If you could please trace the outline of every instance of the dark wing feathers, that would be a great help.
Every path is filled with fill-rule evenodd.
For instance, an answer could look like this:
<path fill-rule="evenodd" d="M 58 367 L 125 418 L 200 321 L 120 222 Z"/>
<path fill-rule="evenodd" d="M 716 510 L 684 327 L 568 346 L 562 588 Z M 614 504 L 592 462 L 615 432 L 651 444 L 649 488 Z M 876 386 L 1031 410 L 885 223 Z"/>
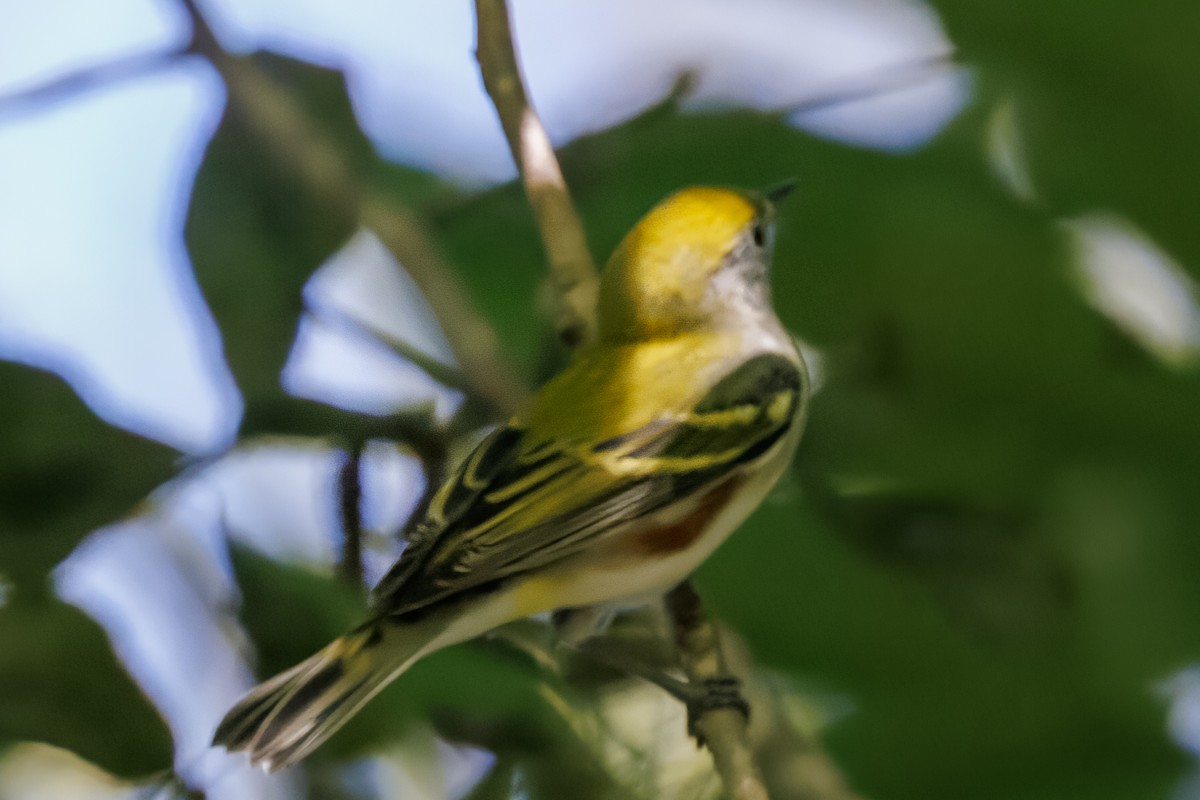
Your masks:
<path fill-rule="evenodd" d="M 419 574 L 442 542 L 444 534 L 461 527 L 465 515 L 481 506 L 477 501 L 482 491 L 493 483 L 499 474 L 517 460 L 523 443 L 523 431 L 518 427 L 502 426 L 492 432 L 482 440 L 460 466 L 453 478 L 445 483 L 433 498 L 423 520 L 417 524 L 408 537 L 407 545 L 397 562 L 371 591 L 372 606 L 379 611 L 399 610 L 401 594 L 411 594 L 408 587 L 420 582 Z"/>
<path fill-rule="evenodd" d="M 439 491 L 400 560 L 374 591 L 375 607 L 380 614 L 408 614 L 449 597 L 561 559 L 617 525 L 654 512 L 706 486 L 766 453 L 788 431 L 804 392 L 803 375 L 791 361 L 777 355 L 762 355 L 746 362 L 717 384 L 690 413 L 662 418 L 629 433 L 589 445 L 553 442 L 528 445 L 525 431 L 517 426 L 502 427 L 490 434 L 462 464 L 454 478 Z"/>
<path fill-rule="evenodd" d="M 763 355 L 749 360 L 718 383 L 694 409 L 682 419 L 660 420 L 623 436 L 607 440 L 596 447 L 596 451 L 617 451 L 626 446 L 623 456 L 637 458 L 661 457 L 676 458 L 718 456 L 774 434 L 774 438 L 756 454 L 742 460 L 753 460 L 785 433 L 804 390 L 802 374 L 791 361 L 776 355 Z"/>

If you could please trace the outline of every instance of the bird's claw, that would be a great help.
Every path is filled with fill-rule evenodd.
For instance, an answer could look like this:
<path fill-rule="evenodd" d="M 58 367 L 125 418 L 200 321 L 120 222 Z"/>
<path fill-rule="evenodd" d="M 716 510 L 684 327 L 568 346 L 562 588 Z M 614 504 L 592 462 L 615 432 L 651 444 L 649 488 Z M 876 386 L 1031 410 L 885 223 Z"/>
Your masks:
<path fill-rule="evenodd" d="M 750 705 L 741 692 L 741 680 L 733 676 L 722 676 L 706 679 L 692 687 L 692 696 L 686 701 L 687 713 L 687 727 L 689 735 L 696 739 L 698 748 L 705 746 L 705 739 L 698 729 L 698 723 L 706 713 L 719 709 L 735 709 L 748 721 L 750 717 Z"/>

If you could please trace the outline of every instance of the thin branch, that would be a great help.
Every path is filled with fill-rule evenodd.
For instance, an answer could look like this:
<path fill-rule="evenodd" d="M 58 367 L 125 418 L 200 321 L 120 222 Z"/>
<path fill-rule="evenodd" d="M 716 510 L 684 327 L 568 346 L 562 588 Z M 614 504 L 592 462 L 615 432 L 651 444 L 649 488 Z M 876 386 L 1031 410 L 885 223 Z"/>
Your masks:
<path fill-rule="evenodd" d="M 416 366 L 441 385 L 457 390 L 469 395 L 475 391 L 472 383 L 461 371 L 430 356 L 420 349 L 384 330 L 339 308 L 327 305 L 319 306 L 309 302 L 308 310 L 316 319 L 368 341 L 383 345 L 394 354 Z"/>
<path fill-rule="evenodd" d="M 484 85 L 495 106 L 537 222 L 548 259 L 557 299 L 556 324 L 560 337 L 571 347 L 591 339 L 594 334 L 598 280 L 595 266 L 589 253 L 582 225 L 572 202 L 546 130 L 529 101 L 515 53 L 508 9 L 505 0 L 475 0 L 477 27 L 476 54 Z"/>
<path fill-rule="evenodd" d="M 180 5 L 191 22 L 192 28 L 192 33 L 188 48 L 191 52 L 211 58 L 216 54 L 221 54 L 225 53 L 203 13 L 196 4 L 195 0 L 179 0 Z"/>
<path fill-rule="evenodd" d="M 525 404 L 528 394 L 502 350 L 493 329 L 476 309 L 460 279 L 441 254 L 419 218 L 412 211 L 389 196 L 359 186 L 338 147 L 316 127 L 289 91 L 261 70 L 251 58 L 234 56 L 222 49 L 193 0 L 180 0 L 195 25 L 191 50 L 207 57 L 226 81 L 230 107 L 260 139 L 271 144 L 270 152 L 335 214 L 342 214 L 373 230 L 413 278 L 437 315 L 463 373 L 469 377 L 473 391 L 501 416 L 510 416 Z"/>
<path fill-rule="evenodd" d="M 349 585 L 359 590 L 363 587 L 362 541 L 363 535 L 361 510 L 362 492 L 362 459 L 365 446 L 361 439 L 349 447 L 338 474 L 338 485 L 339 513 L 343 537 L 339 573 Z"/>
<path fill-rule="evenodd" d="M 763 680 L 761 675 L 757 675 L 748 649 L 736 632 L 723 625 L 718 625 L 721 649 L 734 674 L 746 677 L 744 691 L 753 708 L 750 735 L 765 784 L 776 796 L 814 800 L 864 800 L 849 785 L 834 761 L 822 747 L 810 719 L 802 722 L 797 717 L 795 702 L 799 699 L 794 690 L 773 680 Z"/>
<path fill-rule="evenodd" d="M 98 65 L 94 65 L 67 73 L 48 82 L 9 94 L 0 97 L 0 119 L 9 118 L 35 111 L 40 107 L 70 99 L 81 94 L 112 86 L 122 82 L 142 77 L 166 66 L 186 55 L 186 50 L 177 49 L 136 54 Z"/>
<path fill-rule="evenodd" d="M 768 796 L 747 735 L 747 721 L 739 710 L 731 708 L 707 710 L 694 720 L 695 729 L 700 734 L 713 757 L 714 765 L 731 800 L 767 800 Z M 700 598 L 690 581 L 685 581 L 666 595 L 666 606 L 674 631 L 674 635 L 682 666 L 692 684 L 698 685 L 710 679 L 728 677 L 730 672 L 721 648 L 716 627 L 706 616 Z"/>
<path fill-rule="evenodd" d="M 524 408 L 529 396 L 528 390 L 517 377 L 517 371 L 503 352 L 495 330 L 476 308 L 458 274 L 443 257 L 421 221 L 412 211 L 377 192 L 369 192 L 363 200 L 361 207 L 363 224 L 375 232 L 410 274 L 435 312 L 463 374 L 468 376 L 475 391 L 505 418 Z"/>
<path fill-rule="evenodd" d="M 776 113 L 790 118 L 855 102 L 874 99 L 919 85 L 938 75 L 944 74 L 955 65 L 953 51 L 945 51 L 891 65 L 841 80 L 838 83 L 779 109 Z"/>

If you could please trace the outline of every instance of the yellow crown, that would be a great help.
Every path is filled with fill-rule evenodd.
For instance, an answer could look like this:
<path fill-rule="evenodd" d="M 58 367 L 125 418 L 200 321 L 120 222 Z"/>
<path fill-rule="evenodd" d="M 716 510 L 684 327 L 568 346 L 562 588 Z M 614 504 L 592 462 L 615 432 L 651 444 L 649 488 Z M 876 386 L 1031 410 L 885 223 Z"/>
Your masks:
<path fill-rule="evenodd" d="M 602 275 L 599 306 L 601 335 L 610 338 L 652 337 L 686 328 L 709 279 L 748 228 L 762 214 L 763 206 L 750 195 L 734 190 L 710 187 L 691 187 L 671 195 L 647 213 L 627 235 L 609 261 Z"/>

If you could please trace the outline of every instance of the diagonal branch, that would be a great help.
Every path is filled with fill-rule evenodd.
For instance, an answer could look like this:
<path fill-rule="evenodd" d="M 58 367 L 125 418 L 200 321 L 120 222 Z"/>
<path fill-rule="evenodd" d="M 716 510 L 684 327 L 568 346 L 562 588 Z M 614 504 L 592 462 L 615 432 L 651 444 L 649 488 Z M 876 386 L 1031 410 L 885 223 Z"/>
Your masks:
<path fill-rule="evenodd" d="M 338 147 L 316 127 L 288 90 L 262 71 L 252 59 L 232 55 L 221 47 L 193 0 L 180 0 L 192 20 L 194 29 L 191 50 L 208 58 L 226 82 L 229 104 L 241 116 L 254 134 L 271 143 L 271 152 L 336 214 L 343 214 L 375 232 L 419 286 L 438 317 L 463 374 L 469 377 L 471 392 L 501 416 L 510 416 L 523 406 L 528 394 L 502 350 L 495 332 L 474 305 L 456 273 L 446 261 L 420 219 L 413 211 L 381 192 L 365 189 L 358 184 Z"/>
<path fill-rule="evenodd" d="M 936 77 L 944 76 L 956 67 L 953 50 L 948 50 L 889 65 L 884 68 L 873 69 L 866 73 L 849 77 L 816 93 L 779 108 L 775 113 L 792 118 L 860 101 L 872 100 L 919 86 Z"/>
<path fill-rule="evenodd" d="M 419 348 L 371 323 L 334 306 L 309 303 L 308 310 L 316 319 L 374 344 L 381 344 L 398 357 L 415 365 L 431 378 L 444 386 L 468 394 L 472 392 L 471 380 L 459 370 L 429 355 Z"/>
<path fill-rule="evenodd" d="M 493 101 L 536 219 L 548 260 L 557 300 L 556 324 L 560 337 L 571 347 L 591 340 L 594 333 L 598 279 L 580 220 L 575 210 L 547 132 L 529 101 L 515 53 L 508 9 L 505 0 L 476 0 L 477 34 L 476 54 L 485 88 Z"/>
<path fill-rule="evenodd" d="M 112 86 L 121 82 L 142 77 L 176 61 L 186 54 L 183 50 L 168 50 L 134 54 L 105 63 L 90 66 L 66 73 L 46 83 L 41 84 L 0 97 L 0 119 L 34 111 L 39 107 L 75 97 L 80 94 Z"/>

